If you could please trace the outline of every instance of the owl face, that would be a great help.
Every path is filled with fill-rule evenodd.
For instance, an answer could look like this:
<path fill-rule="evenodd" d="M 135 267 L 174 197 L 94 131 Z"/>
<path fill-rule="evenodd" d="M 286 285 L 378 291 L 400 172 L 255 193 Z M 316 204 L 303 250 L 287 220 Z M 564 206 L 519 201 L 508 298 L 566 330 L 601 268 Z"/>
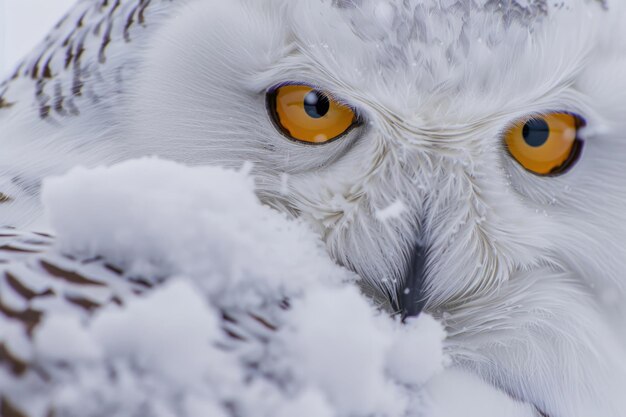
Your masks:
<path fill-rule="evenodd" d="M 264 201 L 310 221 L 323 235 L 329 250 L 339 262 L 358 272 L 372 293 L 391 300 L 391 308 L 400 308 L 405 294 L 417 292 L 429 311 L 435 312 L 485 297 L 523 274 L 565 273 L 574 280 L 621 286 L 626 260 L 626 164 L 621 156 L 626 154 L 626 80 L 621 75 L 626 68 L 625 37 L 621 35 L 619 4 L 609 4 L 610 14 L 599 2 L 571 1 L 558 6 L 543 3 L 498 5 L 493 2 L 388 1 L 259 1 L 190 2 L 156 35 L 130 96 L 129 145 L 142 153 L 155 153 L 193 164 L 218 163 L 239 167 L 244 160 L 253 163 L 259 194 Z"/>

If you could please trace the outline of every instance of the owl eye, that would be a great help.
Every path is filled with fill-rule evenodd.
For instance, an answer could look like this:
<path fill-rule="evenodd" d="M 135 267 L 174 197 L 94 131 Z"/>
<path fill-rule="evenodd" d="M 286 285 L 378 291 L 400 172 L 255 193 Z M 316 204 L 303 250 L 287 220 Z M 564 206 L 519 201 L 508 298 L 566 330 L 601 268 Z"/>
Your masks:
<path fill-rule="evenodd" d="M 505 141 L 509 151 L 515 160 L 527 170 L 542 176 L 562 174 L 572 167 L 579 157 L 583 144 L 578 135 L 579 131 L 585 124 L 583 119 L 570 113 L 555 112 L 541 116 L 537 116 L 521 120 L 508 130 L 505 136 Z"/>
<path fill-rule="evenodd" d="M 289 139 L 310 144 L 323 144 L 334 140 L 346 134 L 357 122 L 356 112 L 349 107 L 338 102 L 323 92 L 306 85 L 284 85 L 269 91 L 267 95 L 267 104 L 270 115 L 277 128 Z"/>

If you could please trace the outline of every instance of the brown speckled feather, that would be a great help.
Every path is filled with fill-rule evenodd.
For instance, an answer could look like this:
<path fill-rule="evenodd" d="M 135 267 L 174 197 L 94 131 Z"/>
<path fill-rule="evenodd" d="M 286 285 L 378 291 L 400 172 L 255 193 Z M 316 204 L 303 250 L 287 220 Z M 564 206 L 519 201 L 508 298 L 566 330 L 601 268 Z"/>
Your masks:
<path fill-rule="evenodd" d="M 17 67 L 10 78 L 0 83 L 0 112 L 13 108 L 15 104 L 26 100 L 41 119 L 80 115 L 81 107 L 86 103 L 97 103 L 112 92 L 106 80 L 116 76 L 116 89 L 123 88 L 124 71 L 132 71 L 136 62 L 137 49 L 144 42 L 151 28 L 157 26 L 163 16 L 171 7 L 186 2 L 184 0 L 80 0 L 58 23 L 45 38 Z"/>
<path fill-rule="evenodd" d="M 128 299 L 145 295 L 160 284 L 156 280 L 127 276 L 119 269 L 99 259 L 79 260 L 60 254 L 54 250 L 54 239 L 50 235 L 19 231 L 11 228 L 0 228 L 0 385 L 22 385 L 28 389 L 37 389 L 39 393 L 36 400 L 48 403 L 44 414 L 28 414 L 19 404 L 25 397 L 16 398 L 10 393 L 0 392 L 0 417 L 45 417 L 54 415 L 53 399 L 46 396 L 47 387 L 63 383 L 53 377 L 54 371 L 39 361 L 32 337 L 48 314 L 55 312 L 69 313 L 78 317 L 93 316 L 101 307 L 113 304 L 123 306 Z M 254 347 L 248 345 L 263 345 L 277 328 L 273 321 L 260 313 L 222 312 L 223 337 L 218 346 L 225 351 Z M 255 367 L 254 359 L 250 359 L 249 367 Z M 279 309 L 287 309 L 289 304 L 285 303 Z M 63 366 L 71 370 L 71 363 Z"/>

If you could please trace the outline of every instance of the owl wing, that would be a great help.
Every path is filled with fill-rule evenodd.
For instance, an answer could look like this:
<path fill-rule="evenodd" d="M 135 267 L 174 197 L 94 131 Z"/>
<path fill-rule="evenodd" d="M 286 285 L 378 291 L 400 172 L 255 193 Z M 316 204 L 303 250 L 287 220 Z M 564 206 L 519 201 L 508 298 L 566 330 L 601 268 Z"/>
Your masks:
<path fill-rule="evenodd" d="M 140 47 L 148 42 L 148 34 L 157 27 L 162 20 L 184 1 L 160 0 L 79 0 L 75 5 L 56 25 L 39 45 L 19 63 L 12 76 L 0 84 L 0 111 L 18 107 L 36 111 L 38 118 L 55 120 L 79 114 L 84 106 L 104 101 L 123 91 L 128 74 L 136 69 Z"/>
<path fill-rule="evenodd" d="M 64 379 L 54 377 L 58 364 L 53 365 L 42 359 L 35 342 L 36 333 L 47 319 L 55 313 L 87 320 L 104 308 L 114 305 L 123 307 L 128 301 L 149 295 L 161 283 L 147 279 L 125 276 L 123 271 L 99 259 L 80 260 L 54 252 L 54 238 L 46 234 L 21 231 L 3 226 L 0 230 L 0 417 L 35 417 L 56 415 L 54 394 L 64 383 Z M 226 354 L 245 349 L 249 351 L 265 345 L 277 328 L 262 312 L 248 313 L 222 311 L 220 325 L 222 334 L 217 347 Z M 259 366 L 255 360 L 248 360 L 246 366 L 251 369 Z M 288 304 L 284 303 L 276 308 L 283 310 L 288 309 Z M 67 363 L 61 366 L 70 369 L 75 365 Z M 69 346 L 74 340 L 66 340 Z M 28 402 L 37 403 L 36 408 Z"/>

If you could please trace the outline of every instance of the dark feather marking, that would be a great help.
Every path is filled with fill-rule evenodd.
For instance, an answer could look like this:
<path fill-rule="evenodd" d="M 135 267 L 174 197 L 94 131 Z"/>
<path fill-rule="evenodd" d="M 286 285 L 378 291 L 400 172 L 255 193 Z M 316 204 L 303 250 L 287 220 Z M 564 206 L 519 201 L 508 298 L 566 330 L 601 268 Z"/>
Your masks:
<path fill-rule="evenodd" d="M 45 88 L 46 82 L 42 79 L 38 79 L 36 83 L 35 92 L 36 98 L 38 102 L 39 106 L 39 114 L 40 118 L 45 119 L 50 115 L 51 106 L 49 104 L 50 98 L 45 92 Z"/>
<path fill-rule="evenodd" d="M 78 42 L 76 50 L 76 54 L 74 58 L 74 63 L 77 64 L 79 63 L 85 50 L 84 45 L 84 35 L 81 40 Z"/>
<path fill-rule="evenodd" d="M 65 69 L 68 69 L 70 65 L 73 61 L 74 56 L 73 49 L 73 40 L 69 45 L 66 51 Z"/>
<path fill-rule="evenodd" d="M 43 87 L 45 82 L 42 80 L 37 80 L 37 82 L 35 86 L 35 95 L 39 98 L 44 95 Z"/>
<path fill-rule="evenodd" d="M 42 313 L 38 311 L 28 308 L 22 311 L 16 311 L 6 306 L 0 301 L 0 311 L 5 317 L 19 321 L 23 323 L 26 327 L 28 335 L 31 335 L 36 326 L 40 323 L 42 317 Z"/>
<path fill-rule="evenodd" d="M 18 253 L 24 253 L 28 254 L 39 253 L 39 251 L 34 250 L 30 250 L 19 248 L 16 247 L 9 244 L 1 246 L 0 247 L 0 251 Z"/>
<path fill-rule="evenodd" d="M 50 115 L 51 110 L 51 106 L 47 105 L 44 105 L 40 107 L 39 115 L 41 119 L 47 119 Z"/>
<path fill-rule="evenodd" d="M 121 4 L 121 0 L 116 0 L 116 2 L 109 13 L 109 18 L 113 18 L 112 17 L 117 9 L 119 8 Z"/>
<path fill-rule="evenodd" d="M 235 324 L 239 323 L 238 322 L 237 320 L 227 313 L 226 312 L 222 312 L 222 319 L 228 322 Z"/>
<path fill-rule="evenodd" d="M 0 81 L 0 90 L 21 77 L 33 79 L 33 84 L 46 80 L 55 80 L 58 76 L 61 89 L 55 84 L 49 86 L 44 84 L 35 85 L 35 108 L 42 119 L 50 118 L 52 113 L 62 115 L 79 115 L 78 102 L 73 98 L 82 97 L 96 102 L 100 97 L 93 91 L 88 91 L 86 81 L 99 71 L 94 64 L 105 64 L 109 59 L 110 51 L 117 39 L 115 34 L 119 32 L 120 38 L 129 43 L 134 35 L 133 30 L 137 25 L 146 26 L 147 10 L 156 3 L 151 0 L 137 0 L 133 1 L 117 0 L 95 0 L 89 5 L 86 1 L 82 10 L 64 15 L 56 24 L 54 28 L 48 35 L 41 49 L 36 50 L 38 54 L 22 61 L 10 78 Z M 101 38 L 100 49 L 95 51 L 95 62 L 91 62 L 92 53 L 87 63 L 86 50 L 98 46 L 98 38 Z M 9 103 L 4 94 L 0 92 L 0 110 L 12 107 L 14 103 Z M 115 23 L 117 18 L 121 19 L 118 27 Z M 57 47 L 63 50 L 57 54 Z"/>
<path fill-rule="evenodd" d="M 223 327 L 224 332 L 230 337 L 236 340 L 244 342 L 247 341 L 247 338 L 234 332 L 233 330 L 229 329 L 224 329 Z"/>
<path fill-rule="evenodd" d="M 0 109 L 6 109 L 10 108 L 15 104 L 13 103 L 7 102 L 5 98 L 0 96 Z M 1 202 L 7 202 L 5 201 L 0 201 Z"/>
<path fill-rule="evenodd" d="M 33 196 L 37 195 L 40 189 L 40 181 L 34 179 L 28 178 L 19 175 L 15 175 L 11 180 L 14 185 L 20 188 L 29 195 Z"/>
<path fill-rule="evenodd" d="M 81 74 L 82 70 L 81 65 L 81 60 L 82 56 L 85 51 L 84 44 L 87 34 L 88 33 L 84 32 L 78 41 L 73 59 L 73 76 L 72 87 L 71 91 L 74 96 L 81 96 L 82 94 L 83 83 L 81 79 Z M 77 27 L 82 27 L 84 17 L 86 16 L 87 12 L 84 12 L 82 16 Z"/>
<path fill-rule="evenodd" d="M 51 289 L 41 292 L 37 292 L 27 287 L 18 280 L 14 275 L 7 271 L 5 274 L 6 283 L 7 282 L 11 288 L 25 299 L 29 301 L 35 298 L 53 296 L 55 292 Z"/>
<path fill-rule="evenodd" d="M 26 238 L 20 241 L 20 243 L 27 244 L 27 245 L 40 246 L 42 250 L 50 246 L 50 242 L 45 241 L 42 239 L 38 239 Z"/>
<path fill-rule="evenodd" d="M 129 32 L 131 27 L 134 23 L 135 21 L 134 17 L 138 10 L 139 6 L 135 6 L 131 11 L 128 16 L 126 23 L 124 27 L 123 35 L 126 42 L 130 42 L 130 34 Z"/>
<path fill-rule="evenodd" d="M 54 78 L 51 71 L 50 64 L 54 56 L 53 53 L 48 59 L 45 64 L 43 68 L 43 70 L 42 77 L 48 79 Z"/>
<path fill-rule="evenodd" d="M 100 34 L 103 23 L 106 21 L 106 17 L 103 17 L 103 18 L 99 20 L 97 24 L 95 25 L 93 30 L 92 32 L 94 36 L 99 36 Z"/>
<path fill-rule="evenodd" d="M 16 69 L 11 78 L 11 80 L 13 80 L 17 79 L 20 75 L 21 71 L 23 68 L 25 64 L 24 62 L 21 62 Z"/>
<path fill-rule="evenodd" d="M 117 11 L 121 4 L 121 0 L 116 0 L 116 2 L 111 9 L 108 14 L 108 23 L 100 49 L 99 54 L 99 62 L 103 65 L 106 61 L 106 57 L 105 52 L 107 47 L 111 41 L 111 35 L 114 23 L 114 15 L 116 11 Z"/>
<path fill-rule="evenodd" d="M 44 51 L 36 60 L 33 65 L 32 65 L 30 74 L 32 79 L 37 79 L 39 76 L 39 66 L 42 59 L 46 51 Z"/>
<path fill-rule="evenodd" d="M 28 417 L 16 408 L 4 397 L 0 397 L 0 417 Z M 2 352 L 0 350 L 0 359 Z"/>
<path fill-rule="evenodd" d="M 79 40 L 77 45 L 76 52 L 73 62 L 73 73 L 72 94 L 75 96 L 81 96 L 82 94 L 83 83 L 81 79 L 81 70 L 82 72 L 81 63 L 81 57 L 85 51 L 84 46 L 85 35 Z"/>
<path fill-rule="evenodd" d="M 140 0 L 140 8 L 138 14 L 138 20 L 141 25 L 145 25 L 145 12 L 147 8 L 150 4 L 152 0 Z"/>
<path fill-rule="evenodd" d="M 55 30 L 57 30 L 61 28 L 63 24 L 67 21 L 70 15 L 71 14 L 67 13 L 60 19 L 54 27 Z"/>
<path fill-rule="evenodd" d="M 65 299 L 69 302 L 87 311 L 88 312 L 92 312 L 101 307 L 101 305 L 85 298 L 79 297 L 69 296 L 65 296 Z"/>
<path fill-rule="evenodd" d="M 74 35 L 76 32 L 76 28 L 73 28 L 69 34 L 67 36 L 62 43 L 62 47 L 65 47 L 69 45 L 72 40 Z"/>
<path fill-rule="evenodd" d="M 56 82 L 55 87 L 54 110 L 59 114 L 63 116 L 67 114 L 67 113 L 64 108 L 64 102 L 65 98 L 62 93 L 62 87 L 61 83 L 57 83 Z"/>
<path fill-rule="evenodd" d="M 106 57 L 105 52 L 108 45 L 110 44 L 111 40 L 111 34 L 113 26 L 113 20 L 109 20 L 107 26 L 101 46 L 99 52 L 99 62 L 103 65 L 106 61 Z"/>
<path fill-rule="evenodd" d="M 272 331 L 276 331 L 279 329 L 275 325 L 271 323 L 267 320 L 259 316 L 254 314 L 250 314 L 250 318 L 251 317 L 256 321 L 268 329 Z"/>
<path fill-rule="evenodd" d="M 105 268 L 110 271 L 117 275 L 122 276 L 124 273 L 123 269 L 122 269 L 110 264 L 104 264 Z"/>
<path fill-rule="evenodd" d="M 142 289 L 150 289 L 154 287 L 154 285 L 148 281 L 144 279 L 140 278 L 130 278 L 129 281 L 138 286 L 142 287 Z"/>
<path fill-rule="evenodd" d="M 78 28 L 82 28 L 84 23 L 84 19 L 86 16 L 88 12 L 86 10 L 81 16 L 77 22 L 76 27 Z"/>
<path fill-rule="evenodd" d="M 102 287 L 106 285 L 101 282 L 96 281 L 88 278 L 75 272 L 69 271 L 61 268 L 41 259 L 40 264 L 44 270 L 52 276 L 74 284 L 89 286 L 98 286 Z"/>
<path fill-rule="evenodd" d="M 3 343 L 0 343 L 0 364 L 8 364 L 9 370 L 12 374 L 16 376 L 20 376 L 24 374 L 28 369 L 28 364 L 12 355 Z M 5 408 L 4 401 L 2 401 L 0 407 L 0 417 L 10 416 L 13 414 L 8 414 Z"/>

